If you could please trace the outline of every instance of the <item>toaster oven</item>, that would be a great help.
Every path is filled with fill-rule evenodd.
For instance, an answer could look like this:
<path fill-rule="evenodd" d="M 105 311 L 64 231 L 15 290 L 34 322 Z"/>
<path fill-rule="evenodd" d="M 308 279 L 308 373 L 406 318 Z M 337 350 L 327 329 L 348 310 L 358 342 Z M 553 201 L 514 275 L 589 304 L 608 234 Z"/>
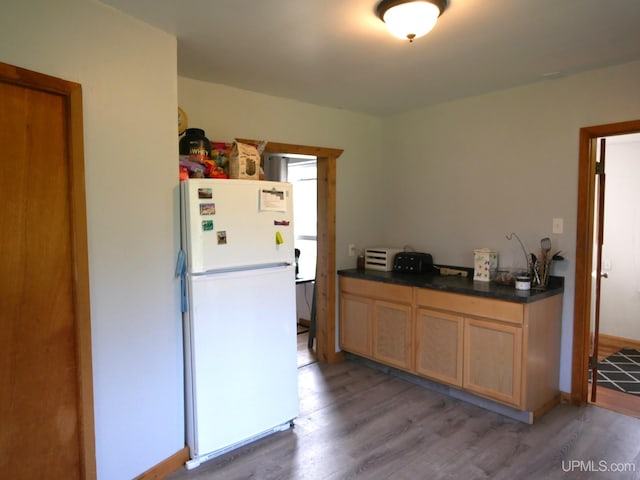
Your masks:
<path fill-rule="evenodd" d="M 432 273 L 434 269 L 432 255 L 427 253 L 413 252 L 403 252 L 395 254 L 393 269 L 394 272 L 423 274 Z"/>

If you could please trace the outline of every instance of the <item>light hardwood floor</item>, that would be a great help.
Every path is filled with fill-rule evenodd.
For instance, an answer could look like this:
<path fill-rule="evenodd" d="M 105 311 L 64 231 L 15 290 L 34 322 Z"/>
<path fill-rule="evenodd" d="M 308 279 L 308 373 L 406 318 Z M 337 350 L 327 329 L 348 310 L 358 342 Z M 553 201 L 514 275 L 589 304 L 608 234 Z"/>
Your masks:
<path fill-rule="evenodd" d="M 560 404 L 533 425 L 524 424 L 435 392 L 351 360 L 335 364 L 315 363 L 299 368 L 300 414 L 294 428 L 262 439 L 204 463 L 190 472 L 183 468 L 169 476 L 169 480 L 298 479 L 308 480 L 369 479 L 417 480 L 426 479 L 570 479 L 593 478 L 629 479 L 640 477 L 640 420 L 590 405 L 581 408 Z M 632 469 L 636 472 L 588 472 L 602 467 Z"/>
<path fill-rule="evenodd" d="M 629 393 L 625 393 L 599 386 L 596 393 L 596 401 L 594 405 L 640 419 L 640 396 L 634 395 Z M 588 391 L 588 396 L 589 402 L 591 397 L 591 390 L 592 386 L 590 383 Z"/>
<path fill-rule="evenodd" d="M 602 387 L 597 388 L 595 405 L 634 417 L 640 418 L 640 396 L 616 391 Z M 598 358 L 598 362 L 624 348 L 633 348 L 640 349 L 640 342 L 625 338 L 617 337 L 601 334 L 599 339 Z M 588 396 L 589 402 L 591 398 L 591 384 L 589 384 Z"/>

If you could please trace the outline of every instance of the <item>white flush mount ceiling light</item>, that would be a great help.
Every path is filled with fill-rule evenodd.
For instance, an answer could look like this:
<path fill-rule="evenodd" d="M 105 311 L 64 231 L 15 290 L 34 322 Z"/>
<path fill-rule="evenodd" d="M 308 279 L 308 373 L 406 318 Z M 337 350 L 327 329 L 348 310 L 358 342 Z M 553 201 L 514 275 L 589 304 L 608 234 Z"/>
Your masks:
<path fill-rule="evenodd" d="M 410 43 L 415 39 L 423 36 L 430 32 L 434 27 L 439 16 L 443 13 L 447 6 L 447 0 L 383 0 L 376 6 L 376 14 L 386 25 L 391 34 L 401 39 L 408 39 Z"/>

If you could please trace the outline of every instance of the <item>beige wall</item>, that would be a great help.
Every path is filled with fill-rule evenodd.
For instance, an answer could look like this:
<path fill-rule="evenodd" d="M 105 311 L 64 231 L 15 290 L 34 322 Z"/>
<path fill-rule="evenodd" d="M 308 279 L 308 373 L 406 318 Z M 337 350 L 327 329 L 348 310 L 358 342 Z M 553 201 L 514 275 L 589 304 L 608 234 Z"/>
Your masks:
<path fill-rule="evenodd" d="M 562 340 L 561 390 L 570 391 L 573 316 L 579 129 L 587 126 L 640 119 L 640 97 L 637 92 L 640 76 L 640 61 L 480 96 L 464 99 L 410 112 L 385 119 L 383 127 L 384 137 L 394 146 L 397 156 L 388 176 L 389 187 L 397 201 L 377 206 L 386 226 L 386 243 L 408 243 L 433 254 L 435 262 L 472 266 L 474 248 L 493 247 L 499 251 L 500 263 L 505 266 L 523 266 L 524 262 L 518 243 L 505 239 L 505 234 L 516 231 L 529 251 L 539 252 L 541 238 L 549 236 L 553 243 L 553 250 L 562 250 L 568 260 L 554 265 L 554 273 L 565 276 Z M 552 218 L 564 218 L 564 234 L 555 236 L 552 232 Z"/>
<path fill-rule="evenodd" d="M 563 323 L 561 389 L 569 391 L 573 301 L 578 137 L 579 127 L 640 118 L 640 98 L 637 94 L 640 61 L 497 93 L 470 98 L 383 119 L 258 94 L 176 76 L 176 38 L 123 15 L 92 0 L 4 0 L 0 17 L 0 61 L 82 83 L 84 96 L 85 149 L 94 365 L 98 478 L 132 478 L 183 447 L 182 342 L 177 283 L 173 275 L 178 236 L 176 103 L 186 109 L 191 125 L 204 128 L 210 139 L 228 141 L 241 137 L 345 149 L 338 163 L 338 203 L 337 236 L 338 267 L 354 266 L 355 259 L 347 256 L 347 245 L 408 245 L 433 253 L 436 262 L 471 265 L 473 248 L 486 245 L 498 248 L 504 261 L 513 261 L 517 247 L 503 238 L 505 233 L 517 231 L 532 251 L 550 231 L 552 217 L 564 217 L 565 233 L 551 238 L 569 259 L 555 270 L 567 279 Z"/>
<path fill-rule="evenodd" d="M 363 247 L 378 243 L 383 237 L 384 225 L 380 220 L 380 213 L 370 206 L 376 202 L 380 195 L 378 187 L 383 187 L 386 176 L 386 165 L 392 153 L 385 150 L 381 127 L 382 119 L 366 115 L 307 104 L 292 100 L 264 95 L 221 85 L 180 77 L 178 81 L 178 91 L 179 105 L 186 111 L 191 127 L 203 128 L 209 139 L 230 142 L 239 137 L 278 142 L 343 149 L 343 153 L 337 163 L 337 263 L 339 267 L 355 267 L 355 257 L 347 256 L 347 244 L 352 243 Z"/>
<path fill-rule="evenodd" d="M 97 467 L 100 480 L 132 478 L 184 447 L 181 327 L 178 298 L 179 285 L 173 275 L 178 247 L 176 109 L 177 100 L 176 41 L 174 37 L 125 16 L 92 0 L 2 0 L 0 8 L 0 61 L 80 83 L 83 89 L 84 127 L 94 386 Z M 34 175 L 47 175 L 47 171 L 33 171 Z"/>
<path fill-rule="evenodd" d="M 561 390 L 570 391 L 577 201 L 578 132 L 581 127 L 640 118 L 640 99 L 636 92 L 640 74 L 640 62 L 634 62 L 484 95 L 458 100 L 381 119 L 381 130 L 374 119 L 183 78 L 179 78 L 179 102 L 190 112 L 191 125 L 204 127 L 209 137 L 229 141 L 238 136 L 265 138 L 269 140 L 344 148 L 338 171 L 338 266 L 354 266 L 351 258 L 346 256 L 347 244 L 405 246 L 432 253 L 436 263 L 472 266 L 474 248 L 482 247 L 498 248 L 501 267 L 524 267 L 520 246 L 504 236 L 516 231 L 529 251 L 538 253 L 541 237 L 551 237 L 554 251 L 561 250 L 568 260 L 554 264 L 553 273 L 565 277 L 561 378 Z M 564 219 L 564 233 L 559 235 L 551 232 L 553 218 Z"/>

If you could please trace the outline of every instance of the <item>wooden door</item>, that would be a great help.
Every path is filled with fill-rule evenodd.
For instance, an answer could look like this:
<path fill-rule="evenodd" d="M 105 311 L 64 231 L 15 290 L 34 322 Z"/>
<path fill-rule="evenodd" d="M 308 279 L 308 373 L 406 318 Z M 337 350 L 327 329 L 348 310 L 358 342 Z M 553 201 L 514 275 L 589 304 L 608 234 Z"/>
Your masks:
<path fill-rule="evenodd" d="M 640 119 L 624 122 L 586 127 L 580 129 L 579 140 L 579 158 L 576 249 L 574 303 L 573 341 L 571 387 L 571 403 L 582 406 L 588 399 L 589 359 L 591 339 L 590 319 L 592 308 L 592 286 L 594 242 L 594 220 L 596 152 L 597 138 L 640 132 Z"/>
<path fill-rule="evenodd" d="M 0 240 L 0 441 L 0 477 L 13 479 L 73 479 L 96 478 L 95 467 L 89 322 L 89 302 L 84 191 L 81 90 L 79 85 L 0 63 Z"/>
<path fill-rule="evenodd" d="M 590 363 L 592 383 L 591 390 L 591 402 L 596 402 L 597 396 L 598 360 L 599 331 L 600 327 L 600 307 L 601 285 L 602 278 L 608 274 L 602 274 L 602 253 L 604 242 L 605 189 L 606 177 L 605 172 L 606 138 L 600 139 L 600 160 L 596 169 L 596 173 L 598 177 L 596 195 L 596 221 L 595 226 L 597 234 L 597 238 L 595 246 L 595 268 L 596 268 L 594 297 L 593 302 L 594 306 L 593 329 L 593 339 L 592 349 L 590 357 Z"/>

